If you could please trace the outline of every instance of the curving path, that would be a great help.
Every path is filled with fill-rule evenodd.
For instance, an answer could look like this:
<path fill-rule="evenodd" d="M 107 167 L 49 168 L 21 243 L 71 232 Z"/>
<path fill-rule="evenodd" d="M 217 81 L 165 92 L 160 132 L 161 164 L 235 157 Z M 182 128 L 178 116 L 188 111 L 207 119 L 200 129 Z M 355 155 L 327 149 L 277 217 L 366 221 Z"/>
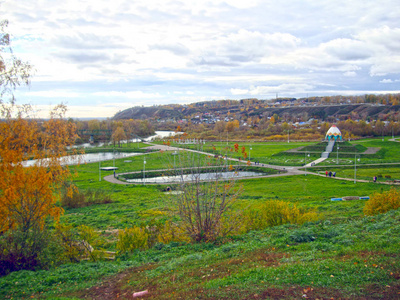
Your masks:
<path fill-rule="evenodd" d="M 260 178 L 269 177 L 276 177 L 296 175 L 313 175 L 323 177 L 325 177 L 325 174 L 319 174 L 302 170 L 305 167 L 309 167 L 312 163 L 316 164 L 324 160 L 318 159 L 315 161 L 310 163 L 305 166 L 298 167 L 286 166 L 279 166 L 275 165 L 263 164 L 257 165 L 257 167 L 261 167 L 284 171 L 284 172 L 277 174 L 266 175 L 262 176 L 246 177 L 246 179 Z M 165 145 L 159 145 L 146 142 L 146 144 L 151 145 L 147 149 L 163 151 L 188 151 L 202 154 L 206 155 L 210 155 L 210 153 L 196 150 L 182 148 L 169 146 Z M 114 178 L 114 175 L 109 175 L 102 178 L 111 183 L 128 185 L 126 184 L 140 184 L 138 183 L 130 183 L 118 180 L 117 178 Z M 333 177 L 330 179 L 337 180 L 354 181 L 354 179 L 349 178 L 337 177 Z M 400 185 L 400 183 L 377 182 L 377 184 L 385 184 Z M 356 182 L 363 182 L 367 183 L 372 181 L 367 180 L 357 179 Z M 239 159 L 231 158 L 227 159 L 231 161 L 239 162 Z M 255 162 L 250 162 L 251 165 L 255 166 Z M 127 174 L 125 173 L 121 173 L 118 175 Z M 145 183 L 150 185 L 153 183 Z M 140 155 L 146 155 L 145 154 Z"/>

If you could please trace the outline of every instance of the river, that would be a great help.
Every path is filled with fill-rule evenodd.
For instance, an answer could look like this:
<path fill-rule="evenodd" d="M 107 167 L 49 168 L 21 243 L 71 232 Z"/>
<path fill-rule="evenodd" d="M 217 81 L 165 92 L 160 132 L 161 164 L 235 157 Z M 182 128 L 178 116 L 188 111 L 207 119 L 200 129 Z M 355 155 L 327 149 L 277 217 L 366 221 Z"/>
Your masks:
<path fill-rule="evenodd" d="M 129 157 L 139 155 L 143 153 L 133 153 L 111 152 L 103 152 L 101 153 L 95 153 L 83 154 L 72 156 L 68 156 L 61 158 L 63 160 L 62 165 L 75 165 L 79 163 L 83 164 L 86 163 L 90 163 L 104 161 Z M 145 139 L 146 141 L 150 141 L 158 137 L 162 138 L 177 134 L 173 131 L 155 131 L 156 134 Z M 105 144 L 94 146 L 88 143 L 78 145 L 74 147 L 80 148 L 99 147 Z M 25 167 L 33 166 L 38 160 L 30 160 L 23 163 Z M 131 142 L 137 142 L 137 139 L 131 140 Z M 122 141 L 125 143 L 128 141 Z"/>

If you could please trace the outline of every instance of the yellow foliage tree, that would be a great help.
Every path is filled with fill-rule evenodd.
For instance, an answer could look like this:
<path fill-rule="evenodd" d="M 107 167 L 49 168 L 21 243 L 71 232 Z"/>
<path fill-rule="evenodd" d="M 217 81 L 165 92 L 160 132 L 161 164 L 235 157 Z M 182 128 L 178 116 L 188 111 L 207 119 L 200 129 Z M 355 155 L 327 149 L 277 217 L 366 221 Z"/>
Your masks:
<path fill-rule="evenodd" d="M 127 138 L 124 130 L 122 126 L 120 126 L 116 128 L 112 135 L 112 141 L 114 142 L 114 146 L 117 141 L 118 143 L 119 148 L 122 145 L 120 144 L 122 140 L 126 140 Z"/>
<path fill-rule="evenodd" d="M 0 233 L 16 228 L 26 232 L 33 228 L 38 229 L 42 228 L 47 217 L 58 219 L 63 209 L 54 205 L 58 197 L 60 188 L 71 175 L 69 169 L 64 166 L 65 162 L 63 158 L 67 154 L 66 147 L 73 144 L 76 137 L 76 125 L 63 119 L 66 109 L 62 104 L 54 109 L 50 120 L 41 123 L 37 121 L 23 118 L 23 112 L 19 111 L 14 119 L 10 116 L 11 108 L 1 112 L 5 118 L 0 124 Z M 27 159 L 31 160 L 28 167 Z"/>
<path fill-rule="evenodd" d="M 228 132 L 232 132 L 237 128 L 239 128 L 239 124 L 240 125 L 238 120 L 232 120 L 234 121 L 229 121 L 226 125 L 226 129 Z"/>

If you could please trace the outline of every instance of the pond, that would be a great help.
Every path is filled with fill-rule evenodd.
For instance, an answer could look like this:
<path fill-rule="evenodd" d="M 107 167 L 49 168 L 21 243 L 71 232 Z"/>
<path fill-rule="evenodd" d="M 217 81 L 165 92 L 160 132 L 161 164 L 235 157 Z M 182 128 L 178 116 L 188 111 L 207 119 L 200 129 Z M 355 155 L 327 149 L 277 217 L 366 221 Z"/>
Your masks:
<path fill-rule="evenodd" d="M 168 131 L 155 131 L 155 135 L 150 136 L 146 138 L 143 139 L 148 142 L 149 142 L 155 139 L 156 138 L 162 138 L 172 136 L 177 134 L 181 134 L 180 132 Z M 77 145 L 71 147 L 74 148 L 88 148 L 101 147 L 105 145 L 105 143 L 92 144 L 88 143 L 84 143 Z M 135 139 L 128 140 L 132 143 L 141 142 L 141 140 L 134 138 Z M 128 142 L 127 140 L 124 140 L 120 142 L 124 144 Z M 111 141 L 106 144 L 110 145 L 114 144 Z"/>
<path fill-rule="evenodd" d="M 122 153 L 104 152 L 102 153 L 92 153 L 73 156 L 68 156 L 63 158 L 63 165 L 77 165 L 80 161 L 80 164 L 97 162 L 134 156 L 142 153 Z M 144 140 L 150 141 L 156 138 L 161 138 L 171 136 L 177 134 L 176 132 L 172 131 L 155 131 L 155 135 L 149 137 Z M 87 148 L 92 147 L 96 147 L 104 145 L 103 143 L 98 145 L 92 145 L 88 143 L 78 145 L 72 148 L 77 148 L 82 147 Z M 35 165 L 36 160 L 24 161 L 23 166 L 27 167 Z M 132 138 L 131 142 L 137 142 L 138 140 Z"/>
<path fill-rule="evenodd" d="M 172 176 L 163 176 L 147 178 L 133 179 L 127 179 L 126 181 L 130 183 L 157 183 L 161 184 L 179 182 L 183 181 L 190 182 L 198 179 L 202 181 L 213 180 L 217 177 L 223 179 L 229 179 L 236 178 L 249 177 L 262 176 L 267 174 L 259 172 L 243 171 L 239 171 L 237 172 L 201 173 L 197 174 L 191 174 Z"/>
<path fill-rule="evenodd" d="M 81 164 L 97 162 L 123 158 L 142 154 L 140 153 L 126 153 L 114 152 L 116 153 L 110 152 L 105 152 L 101 153 L 95 153 L 83 154 L 72 156 L 67 156 L 62 158 L 63 162 L 62 164 L 65 165 L 75 165 L 79 163 L 80 162 Z M 35 164 L 37 160 L 28 160 L 30 161 L 25 161 L 23 165 L 26 167 L 32 166 Z"/>

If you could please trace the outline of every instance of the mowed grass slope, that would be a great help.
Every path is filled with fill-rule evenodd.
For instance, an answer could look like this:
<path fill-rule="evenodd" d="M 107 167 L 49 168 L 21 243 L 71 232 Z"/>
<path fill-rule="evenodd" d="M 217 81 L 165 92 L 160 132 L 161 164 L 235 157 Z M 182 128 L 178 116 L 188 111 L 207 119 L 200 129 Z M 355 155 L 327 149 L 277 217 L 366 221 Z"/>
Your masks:
<path fill-rule="evenodd" d="M 296 299 L 304 298 L 335 299 L 397 299 L 400 291 L 400 255 L 399 251 L 400 239 L 400 211 L 393 211 L 374 217 L 366 217 L 337 224 L 327 220 L 301 225 L 284 225 L 235 237 L 224 243 L 196 244 L 186 244 L 172 243 L 168 245 L 159 244 L 149 250 L 121 256 L 114 262 L 83 262 L 79 264 L 70 264 L 46 271 L 26 271 L 16 272 L 0 279 L 0 296 L 6 299 L 14 298 L 83 299 L 130 299 L 133 292 L 148 290 L 147 299 Z"/>
<path fill-rule="evenodd" d="M 302 208 L 315 210 L 320 216 L 319 221 L 298 225 L 284 225 L 230 237 L 213 243 L 191 244 L 179 243 L 157 244 L 149 250 L 118 255 L 114 261 L 83 262 L 76 264 L 67 264 L 48 270 L 15 272 L 0 279 L 0 298 L 9 299 L 84 299 L 131 299 L 133 292 L 148 290 L 149 294 L 144 299 L 301 299 L 306 298 L 333 299 L 397 299 L 400 291 L 400 210 L 373 217 L 364 217 L 362 211 L 366 200 L 345 201 L 330 201 L 332 197 L 355 196 L 366 196 L 389 189 L 388 185 L 369 183 L 356 183 L 312 175 L 247 179 L 236 182 L 244 187 L 234 209 L 244 210 L 251 206 L 270 200 L 281 200 L 293 203 Z M 81 208 L 66 210 L 60 222 L 68 222 L 75 226 L 88 225 L 104 234 L 110 229 L 121 229 L 135 225 L 145 225 L 172 218 L 169 214 L 170 204 L 164 194 L 165 185 L 119 185 L 99 180 L 99 163 L 76 166 L 77 174 L 75 181 L 80 190 L 100 190 L 109 194 L 114 202 Z M 146 170 L 162 169 L 174 162 L 170 152 L 141 155 L 115 161 L 119 173 L 143 170 L 143 159 L 146 158 Z M 252 144 L 252 154 L 267 158 L 279 152 L 256 147 Z M 108 239 L 103 248 L 115 250 L 115 239 Z M 113 166 L 113 161 L 101 162 L 101 166 Z M 114 173 L 102 171 L 101 176 L 110 175 Z M 277 147 L 288 148 L 283 143 Z"/>

